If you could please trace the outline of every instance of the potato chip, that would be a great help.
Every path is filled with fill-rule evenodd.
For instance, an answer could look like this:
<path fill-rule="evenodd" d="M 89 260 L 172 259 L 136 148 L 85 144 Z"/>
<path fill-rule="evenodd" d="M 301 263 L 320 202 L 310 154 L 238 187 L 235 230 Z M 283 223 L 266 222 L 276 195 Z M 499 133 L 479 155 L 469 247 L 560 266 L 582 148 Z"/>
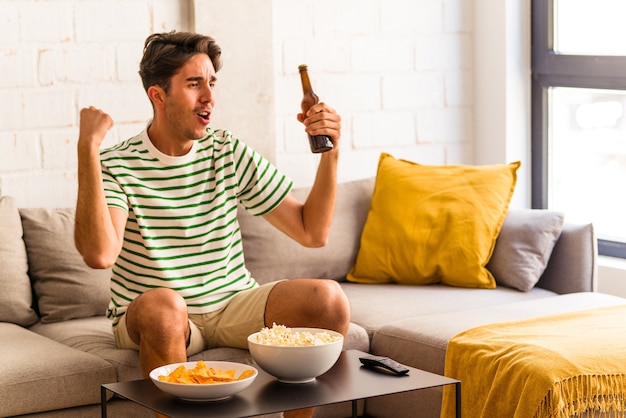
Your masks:
<path fill-rule="evenodd" d="M 246 369 L 248 370 L 244 370 L 240 375 L 237 380 L 242 380 L 251 376 L 254 374 L 254 370 L 250 369 Z"/>
<path fill-rule="evenodd" d="M 231 381 L 235 380 L 235 370 L 216 370 L 210 367 L 209 371 L 212 378 L 217 381 Z"/>
<path fill-rule="evenodd" d="M 184 365 L 179 366 L 168 375 L 160 375 L 158 380 L 172 383 L 193 384 L 210 384 L 230 382 L 237 380 L 241 380 L 251 376 L 254 374 L 254 370 L 250 369 L 244 370 L 240 375 L 238 379 L 235 379 L 235 375 L 236 371 L 231 369 L 227 370 L 217 370 L 213 368 L 207 368 L 205 362 L 201 360 L 196 363 L 195 368 L 187 369 Z"/>

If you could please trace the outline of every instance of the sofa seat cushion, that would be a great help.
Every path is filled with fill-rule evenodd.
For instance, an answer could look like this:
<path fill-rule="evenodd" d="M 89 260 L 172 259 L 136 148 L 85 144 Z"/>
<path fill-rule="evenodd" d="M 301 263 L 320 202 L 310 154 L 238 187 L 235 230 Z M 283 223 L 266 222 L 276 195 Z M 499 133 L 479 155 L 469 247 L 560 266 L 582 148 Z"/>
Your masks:
<path fill-rule="evenodd" d="M 344 340 L 344 345 L 343 349 L 346 350 L 354 349 L 366 352 L 369 352 L 370 348 L 371 341 L 369 335 L 365 329 L 361 326 L 351 322 L 349 328 L 348 333 Z"/>
<path fill-rule="evenodd" d="M 450 339 L 460 332 L 470 328 L 500 321 L 507 321 L 578 310 L 626 303 L 626 299 L 598 293 L 575 293 L 481 308 L 470 309 L 463 311 L 434 314 L 429 316 L 408 318 L 385 325 L 376 331 L 372 341 L 372 353 L 388 356 L 408 365 L 439 374 L 444 373 L 446 347 Z M 401 416 L 406 410 L 420 410 L 420 416 L 428 418 L 440 418 L 441 388 L 434 388 L 421 391 L 368 399 L 366 411 L 374 416 Z"/>
<path fill-rule="evenodd" d="M 211 349 L 190 357 L 191 361 L 200 359 L 207 360 L 233 361 L 237 362 L 248 363 L 250 362 L 246 360 L 251 357 L 248 351 L 240 349 L 223 347 L 224 348 L 219 348 Z M 370 342 L 367 332 L 361 327 L 353 323 L 351 323 L 347 334 L 344 340 L 344 350 L 354 349 L 369 352 Z"/>
<path fill-rule="evenodd" d="M 65 408 L 83 405 L 96 404 L 100 403 L 100 388 L 102 384 L 116 381 L 116 370 L 106 361 L 96 356 L 69 347 L 14 324 L 0 322 L 0 358 L 2 358 L 2 372 L 0 378 L 0 416 L 10 416 Z"/>
<path fill-rule="evenodd" d="M 116 348 L 115 340 L 111 328 L 111 321 L 104 316 L 76 319 L 61 322 L 49 323 L 38 322 L 30 328 L 31 331 L 67 346 L 99 357 L 105 360 L 114 367 L 119 381 L 135 380 L 143 378 L 139 365 L 139 359 L 138 352 L 134 350 L 123 350 Z M 252 361 L 248 350 L 224 347 L 207 350 L 190 357 L 191 362 L 199 359 L 242 362 L 248 364 Z M 370 340 L 368 334 L 363 328 L 355 324 L 351 324 L 345 340 L 344 349 L 356 349 L 369 352 Z"/>
<path fill-rule="evenodd" d="M 499 287 L 495 289 L 484 289 L 453 287 L 439 284 L 424 286 L 417 286 L 394 284 L 364 284 L 341 282 L 342 288 L 349 298 L 351 306 L 351 320 L 365 329 L 371 338 L 376 330 L 389 323 L 407 318 L 420 318 L 435 314 L 451 312 L 457 312 L 480 307 L 503 305 L 515 302 L 550 297 L 556 293 L 537 287 L 527 292 L 523 292 L 507 287 Z"/>
<path fill-rule="evenodd" d="M 190 357 L 190 361 L 201 360 L 214 360 L 239 362 L 249 364 L 253 363 L 248 350 L 237 349 L 235 348 L 221 347 L 207 350 Z M 347 335 L 344 340 L 343 350 L 348 350 L 353 349 L 368 352 L 370 347 L 370 339 L 365 329 L 351 322 Z"/>
<path fill-rule="evenodd" d="M 68 320 L 62 322 L 44 323 L 40 322 L 32 326 L 30 330 L 67 346 L 98 357 L 110 364 L 116 371 L 118 381 L 134 380 L 143 378 L 139 365 L 139 357 L 137 351 L 117 348 L 111 327 L 111 321 L 104 316 Z"/>
<path fill-rule="evenodd" d="M 446 348 L 449 340 L 457 334 L 468 329 L 497 322 L 503 322 L 608 306 L 626 304 L 626 299 L 611 295 L 589 292 L 582 292 L 552 297 L 473 309 L 429 315 L 429 316 L 408 318 L 390 323 L 377 330 L 372 341 L 372 353 L 388 356 L 408 365 L 439 374 L 444 374 Z"/>

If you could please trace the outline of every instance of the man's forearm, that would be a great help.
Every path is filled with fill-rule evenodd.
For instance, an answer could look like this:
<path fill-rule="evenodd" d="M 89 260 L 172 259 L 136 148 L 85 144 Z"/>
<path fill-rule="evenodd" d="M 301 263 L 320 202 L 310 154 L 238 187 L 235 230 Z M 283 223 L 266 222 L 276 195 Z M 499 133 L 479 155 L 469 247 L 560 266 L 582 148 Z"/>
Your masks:
<path fill-rule="evenodd" d="M 82 155 L 79 155 L 78 174 L 78 194 L 75 219 L 75 243 L 78 250 L 88 265 L 94 268 L 108 268 L 114 262 L 117 255 L 118 240 L 113 225 L 110 213 L 107 206 L 104 194 L 99 156 L 96 151 L 82 151 Z"/>
<path fill-rule="evenodd" d="M 325 237 L 324 241 L 326 241 L 332 224 L 336 202 L 337 184 L 338 150 L 329 152 L 321 156 L 320 163 L 318 167 L 315 180 L 310 193 L 304 205 L 303 212 L 303 221 L 306 229 L 310 231 L 314 229 L 316 233 Z"/>

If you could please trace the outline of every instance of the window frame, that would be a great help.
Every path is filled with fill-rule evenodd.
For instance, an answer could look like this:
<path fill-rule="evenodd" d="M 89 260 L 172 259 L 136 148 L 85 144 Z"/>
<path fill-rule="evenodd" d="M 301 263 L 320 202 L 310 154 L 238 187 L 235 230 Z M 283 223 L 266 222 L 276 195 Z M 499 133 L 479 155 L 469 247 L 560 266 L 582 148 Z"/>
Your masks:
<path fill-rule="evenodd" d="M 565 55 L 554 52 L 554 0 L 532 0 L 531 7 L 531 131 L 531 207 L 539 209 L 548 208 L 549 176 L 548 158 L 549 136 L 548 116 L 549 108 L 548 92 L 550 87 L 565 87 L 616 90 L 626 90 L 626 56 Z M 626 258 L 626 242 L 611 241 L 598 239 L 598 254 L 622 258 Z"/>

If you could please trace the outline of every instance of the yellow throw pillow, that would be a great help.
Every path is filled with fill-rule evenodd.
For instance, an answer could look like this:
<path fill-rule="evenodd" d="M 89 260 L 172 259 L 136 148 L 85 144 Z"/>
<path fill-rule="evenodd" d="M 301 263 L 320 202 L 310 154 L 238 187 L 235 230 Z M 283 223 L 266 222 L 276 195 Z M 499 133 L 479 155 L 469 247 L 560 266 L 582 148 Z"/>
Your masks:
<path fill-rule="evenodd" d="M 473 166 L 462 165 L 428 166 L 397 159 L 390 155 L 383 153 L 380 158 L 374 191 L 355 264 L 347 276 L 348 281 L 363 283 L 396 283 L 421 285 L 439 283 L 460 287 L 495 288 L 496 284 L 493 276 L 485 267 L 491 256 L 515 187 L 520 162 L 499 165 Z"/>

